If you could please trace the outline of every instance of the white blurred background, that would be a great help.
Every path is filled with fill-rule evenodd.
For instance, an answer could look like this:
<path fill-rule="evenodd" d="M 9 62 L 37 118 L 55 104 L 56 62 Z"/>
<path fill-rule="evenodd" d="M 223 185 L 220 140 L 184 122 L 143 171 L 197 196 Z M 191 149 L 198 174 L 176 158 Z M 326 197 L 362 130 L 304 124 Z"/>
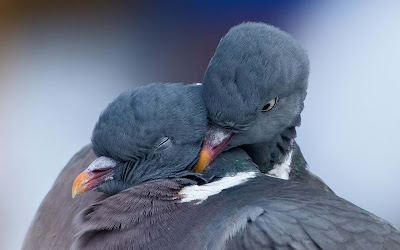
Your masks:
<path fill-rule="evenodd" d="M 397 102 L 400 91 L 399 71 L 400 61 L 400 1 L 352 2 L 339 1 L 322 3 L 314 2 L 304 5 L 290 1 L 251 1 L 246 4 L 226 1 L 212 5 L 189 1 L 185 4 L 170 2 L 167 6 L 160 1 L 127 3 L 116 1 L 112 4 L 105 1 L 94 6 L 71 1 L 54 4 L 49 1 L 41 1 L 27 6 L 6 0 L 0 8 L 0 168 L 0 249 L 19 249 L 29 225 L 40 203 L 63 167 L 74 154 L 90 141 L 91 131 L 101 110 L 121 92 L 151 82 L 201 82 L 206 67 L 220 39 L 230 27 L 244 21 L 262 21 L 273 24 L 287 31 L 297 38 L 309 52 L 311 67 L 308 96 L 302 118 L 302 125 L 298 130 L 298 141 L 312 171 L 318 175 L 340 196 L 400 227 L 400 181 L 400 166 L 398 152 L 400 113 Z"/>

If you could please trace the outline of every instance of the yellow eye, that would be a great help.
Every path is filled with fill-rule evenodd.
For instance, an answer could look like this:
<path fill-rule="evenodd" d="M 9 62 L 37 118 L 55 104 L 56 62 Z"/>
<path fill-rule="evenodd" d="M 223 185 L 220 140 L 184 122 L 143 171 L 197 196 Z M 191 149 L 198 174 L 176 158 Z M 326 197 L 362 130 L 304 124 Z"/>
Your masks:
<path fill-rule="evenodd" d="M 267 112 L 271 110 L 276 104 L 278 100 L 277 96 L 276 98 L 275 98 L 268 102 L 268 104 L 267 104 L 262 108 L 262 112 Z"/>

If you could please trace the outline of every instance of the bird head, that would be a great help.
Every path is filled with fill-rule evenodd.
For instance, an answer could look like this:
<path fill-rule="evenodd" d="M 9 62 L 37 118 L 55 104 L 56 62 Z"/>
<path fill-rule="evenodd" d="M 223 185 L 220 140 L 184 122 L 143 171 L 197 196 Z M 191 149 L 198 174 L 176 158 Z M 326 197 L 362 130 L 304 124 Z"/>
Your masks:
<path fill-rule="evenodd" d="M 221 40 L 212 59 L 209 64 L 203 80 L 203 95 L 208 112 L 210 123 L 214 125 L 207 134 L 201 153 L 201 157 L 196 171 L 201 172 L 222 150 L 242 145 L 272 141 L 287 128 L 299 125 L 301 112 L 306 94 L 309 71 L 309 61 L 306 53 L 295 39 L 288 34 L 272 26 L 261 23 L 243 23 L 231 29 Z"/>
<path fill-rule="evenodd" d="M 101 114 L 94 128 L 92 135 L 92 149 L 98 157 L 89 167 L 76 178 L 73 187 L 73 196 L 95 188 L 109 195 L 117 193 L 134 185 L 150 180 L 175 177 L 192 168 L 197 161 L 203 138 L 207 129 L 207 115 L 204 102 L 202 98 L 202 90 L 201 86 L 177 84 L 153 84 L 136 89 L 135 91 L 123 93 L 112 102 L 108 106 Z"/>

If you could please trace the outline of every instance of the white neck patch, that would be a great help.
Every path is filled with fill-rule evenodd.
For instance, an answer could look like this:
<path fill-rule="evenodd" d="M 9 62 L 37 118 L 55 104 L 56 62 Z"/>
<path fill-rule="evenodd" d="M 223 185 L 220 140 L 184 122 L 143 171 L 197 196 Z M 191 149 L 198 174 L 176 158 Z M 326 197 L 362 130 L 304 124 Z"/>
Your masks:
<path fill-rule="evenodd" d="M 210 196 L 215 195 L 219 193 L 223 190 L 241 184 L 245 182 L 249 179 L 254 178 L 257 174 L 254 172 L 242 172 L 237 174 L 234 176 L 226 176 L 220 180 L 202 185 L 196 185 L 188 186 L 179 191 L 179 195 L 182 197 L 181 202 L 186 202 L 197 201 L 196 204 L 199 204 L 205 200 Z"/>
<path fill-rule="evenodd" d="M 291 151 L 290 151 L 286 158 L 284 162 L 275 165 L 272 170 L 269 171 L 266 175 L 273 177 L 282 179 L 287 180 L 289 179 L 289 174 L 291 170 L 291 167 L 290 167 L 292 160 L 292 154 L 293 150 Z"/>

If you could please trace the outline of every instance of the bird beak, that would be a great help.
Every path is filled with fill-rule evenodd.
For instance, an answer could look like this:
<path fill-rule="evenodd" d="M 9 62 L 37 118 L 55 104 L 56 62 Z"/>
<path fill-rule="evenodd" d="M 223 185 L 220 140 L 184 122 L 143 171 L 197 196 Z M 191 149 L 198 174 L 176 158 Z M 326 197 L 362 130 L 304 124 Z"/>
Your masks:
<path fill-rule="evenodd" d="M 199 173 L 203 172 L 206 167 L 216 158 L 218 154 L 222 152 L 227 145 L 231 139 L 233 137 L 234 133 L 226 129 L 214 126 L 211 126 L 207 132 L 200 152 L 200 158 L 194 170 L 195 172 Z"/>
<path fill-rule="evenodd" d="M 72 189 L 72 198 L 74 198 L 77 194 L 81 194 L 88 191 L 93 189 L 111 179 L 114 173 L 115 169 L 114 169 L 117 165 L 116 161 L 108 157 L 102 156 L 93 161 L 86 170 L 80 173 L 76 178 L 73 184 Z"/>

